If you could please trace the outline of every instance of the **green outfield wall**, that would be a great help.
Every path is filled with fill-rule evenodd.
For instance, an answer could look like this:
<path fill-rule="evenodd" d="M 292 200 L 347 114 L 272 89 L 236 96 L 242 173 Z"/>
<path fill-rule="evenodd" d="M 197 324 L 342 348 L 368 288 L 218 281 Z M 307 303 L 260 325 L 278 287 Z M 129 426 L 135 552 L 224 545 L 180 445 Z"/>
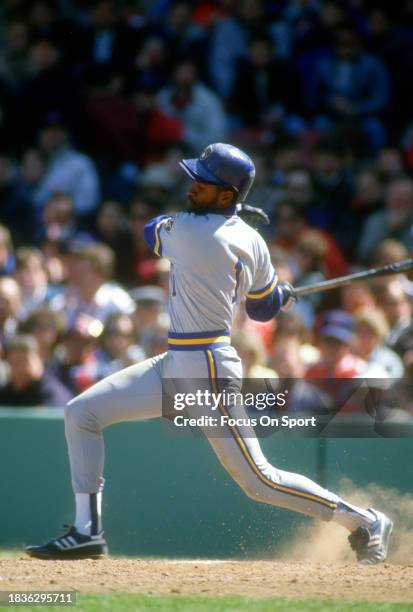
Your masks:
<path fill-rule="evenodd" d="M 174 436 L 164 422 L 158 420 L 135 423 L 119 424 L 105 431 L 106 455 L 104 510 L 105 527 L 112 553 L 145 556 L 192 557 L 260 557 L 273 556 L 297 525 L 307 519 L 288 511 L 259 504 L 247 498 L 222 468 L 205 439 L 188 434 L 184 437 Z M 61 412 L 52 410 L 0 410 L 0 548 L 18 548 L 59 534 L 63 524 L 73 521 L 73 504 L 63 423 Z M 334 490 L 343 476 L 349 478 L 360 488 L 371 482 L 404 492 L 412 491 L 413 473 L 413 438 L 324 439 L 268 437 L 262 440 L 263 449 L 270 460 L 281 469 L 303 473 L 311 478 L 322 479 L 325 486 Z"/>

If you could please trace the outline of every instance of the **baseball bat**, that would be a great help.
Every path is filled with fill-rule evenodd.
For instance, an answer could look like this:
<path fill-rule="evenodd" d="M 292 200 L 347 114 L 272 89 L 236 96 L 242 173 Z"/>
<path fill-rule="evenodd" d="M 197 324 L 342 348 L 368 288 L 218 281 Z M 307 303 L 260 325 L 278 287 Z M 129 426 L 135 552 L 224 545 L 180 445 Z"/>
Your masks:
<path fill-rule="evenodd" d="M 301 287 L 294 287 L 295 292 L 298 297 L 300 297 L 345 286 L 353 282 L 379 277 L 403 273 L 413 270 L 413 259 L 408 259 L 380 267 L 354 273 L 327 280 Z"/>

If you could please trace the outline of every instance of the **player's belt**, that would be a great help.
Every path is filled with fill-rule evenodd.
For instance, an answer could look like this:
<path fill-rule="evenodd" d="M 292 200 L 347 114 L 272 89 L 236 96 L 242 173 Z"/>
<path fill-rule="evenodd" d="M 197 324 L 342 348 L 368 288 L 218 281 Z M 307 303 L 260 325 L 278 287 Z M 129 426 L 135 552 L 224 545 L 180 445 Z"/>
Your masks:
<path fill-rule="evenodd" d="M 214 330 L 216 331 L 201 332 L 185 333 L 169 332 L 168 339 L 168 346 L 169 350 L 201 350 L 218 348 L 230 345 L 230 332 L 227 330 Z"/>

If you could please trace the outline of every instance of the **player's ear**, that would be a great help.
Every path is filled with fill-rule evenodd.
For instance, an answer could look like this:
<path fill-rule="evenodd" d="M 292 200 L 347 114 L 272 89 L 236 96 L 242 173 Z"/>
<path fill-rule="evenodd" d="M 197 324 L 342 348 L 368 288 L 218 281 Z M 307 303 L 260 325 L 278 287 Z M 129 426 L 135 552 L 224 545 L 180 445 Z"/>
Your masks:
<path fill-rule="evenodd" d="M 236 198 L 236 193 L 234 189 L 230 188 L 222 188 L 219 195 L 219 202 L 221 207 L 226 208 L 231 206 L 235 204 Z"/>

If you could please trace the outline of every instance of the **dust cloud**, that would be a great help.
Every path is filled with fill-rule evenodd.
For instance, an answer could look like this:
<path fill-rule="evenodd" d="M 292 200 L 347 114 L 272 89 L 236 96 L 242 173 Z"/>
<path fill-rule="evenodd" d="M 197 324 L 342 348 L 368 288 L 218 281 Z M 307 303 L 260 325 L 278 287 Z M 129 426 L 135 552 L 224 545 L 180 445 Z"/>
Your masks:
<path fill-rule="evenodd" d="M 366 488 L 360 489 L 349 479 L 342 479 L 337 490 L 340 496 L 346 501 L 365 508 L 372 507 L 385 513 L 395 522 L 389 551 L 388 562 L 395 564 L 413 565 L 413 495 L 404 493 L 392 488 L 388 488 L 375 484 L 369 484 Z M 294 538 L 281 552 L 281 559 L 285 561 L 319 563 L 323 564 L 338 563 L 352 563 L 355 559 L 355 554 L 351 549 L 347 540 L 348 533 L 346 529 L 334 523 L 317 521 L 304 525 L 297 529 Z"/>

